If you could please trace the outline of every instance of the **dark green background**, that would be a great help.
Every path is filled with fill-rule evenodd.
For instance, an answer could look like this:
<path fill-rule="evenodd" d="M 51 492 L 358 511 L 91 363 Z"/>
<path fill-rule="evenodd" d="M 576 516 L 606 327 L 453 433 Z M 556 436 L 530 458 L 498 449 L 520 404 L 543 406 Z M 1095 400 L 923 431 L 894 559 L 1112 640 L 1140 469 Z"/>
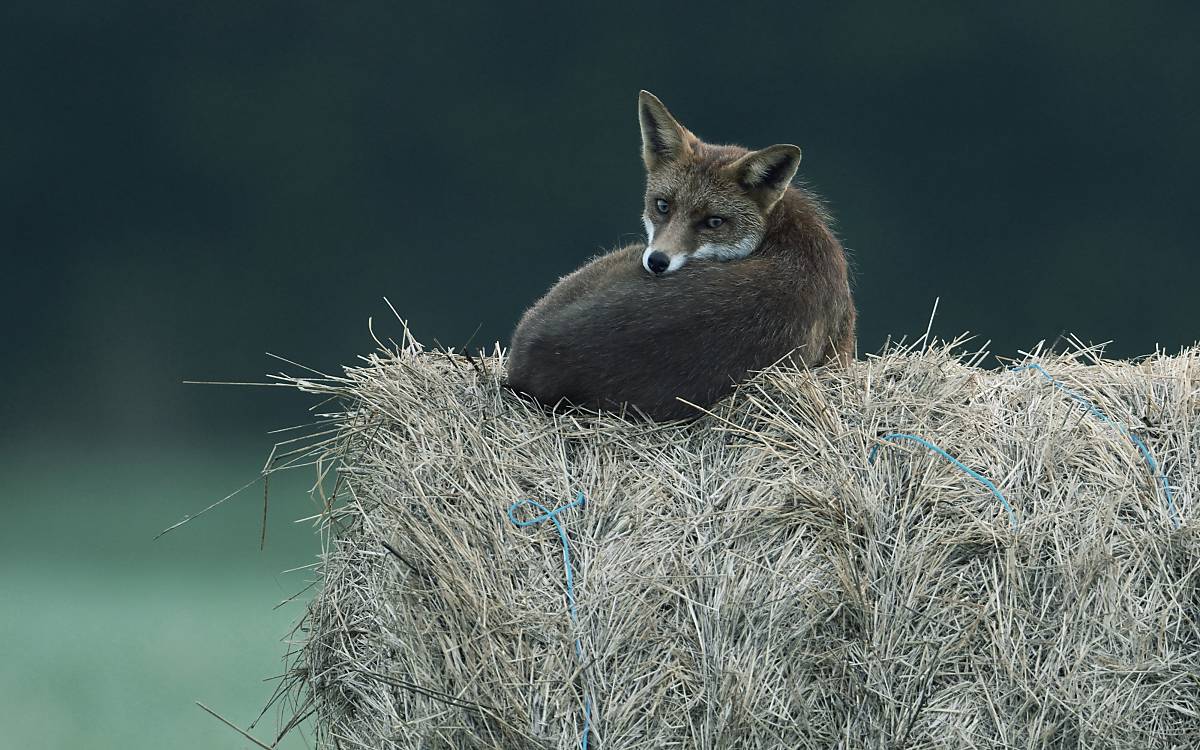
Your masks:
<path fill-rule="evenodd" d="M 939 295 L 938 334 L 977 333 L 1003 355 L 1071 331 L 1121 357 L 1190 344 L 1197 338 L 1195 223 L 1200 194 L 1200 6 L 1079 3 L 966 4 L 603 5 L 479 3 L 8 3 L 0 29 L 0 246 L 3 250 L 3 525 L 0 640 L 20 653 L 0 681 L 0 723 L 19 746 L 32 746 L 52 726 L 68 726 L 50 743 L 89 746 L 243 746 L 244 742 L 189 705 L 197 697 L 246 724 L 271 691 L 253 681 L 277 669 L 281 638 L 299 609 L 270 610 L 274 601 L 304 586 L 307 574 L 273 575 L 310 561 L 316 546 L 308 529 L 288 522 L 309 512 L 300 477 L 278 489 L 267 553 L 256 552 L 258 492 L 156 543 L 154 532 L 252 478 L 275 429 L 305 420 L 306 399 L 276 390 L 184 386 L 184 379 L 255 380 L 278 368 L 265 350 L 330 370 L 371 348 L 367 318 L 385 335 L 399 332 L 381 298 L 388 297 L 426 343 L 503 342 L 524 306 L 587 256 L 640 236 L 641 185 L 635 93 L 650 88 L 701 138 L 757 146 L 793 141 L 805 150 L 800 175 L 829 200 L 855 264 L 861 352 L 877 351 L 888 335 L 920 334 Z"/>

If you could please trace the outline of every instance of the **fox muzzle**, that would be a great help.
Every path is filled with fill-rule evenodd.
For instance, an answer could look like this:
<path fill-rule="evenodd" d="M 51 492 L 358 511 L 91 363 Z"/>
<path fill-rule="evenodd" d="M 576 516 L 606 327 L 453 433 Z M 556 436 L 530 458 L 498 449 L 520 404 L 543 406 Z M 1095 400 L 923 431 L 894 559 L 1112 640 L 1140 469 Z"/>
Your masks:
<path fill-rule="evenodd" d="M 685 254 L 672 255 L 652 247 L 647 247 L 642 258 L 642 264 L 645 270 L 657 276 L 661 276 L 674 271 L 683 266 L 689 257 Z"/>

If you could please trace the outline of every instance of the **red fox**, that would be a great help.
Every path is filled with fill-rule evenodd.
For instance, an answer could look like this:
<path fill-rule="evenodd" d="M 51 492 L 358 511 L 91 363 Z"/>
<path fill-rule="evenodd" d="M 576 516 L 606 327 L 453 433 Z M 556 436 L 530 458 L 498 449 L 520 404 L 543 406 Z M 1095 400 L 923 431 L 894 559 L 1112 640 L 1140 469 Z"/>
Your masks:
<path fill-rule="evenodd" d="M 676 121 L 658 98 L 643 90 L 639 97 L 642 155 L 647 174 L 643 220 L 648 240 L 599 257 L 563 278 L 524 314 L 512 335 L 506 385 L 549 406 L 562 401 L 594 409 L 618 409 L 628 404 L 656 421 L 700 416 L 693 404 L 707 409 L 755 371 L 787 358 L 802 366 L 849 360 L 855 352 L 855 314 L 844 251 L 829 227 L 830 220 L 816 198 L 791 183 L 800 162 L 800 148 L 781 144 L 753 152 L 739 146 L 706 144 Z"/>

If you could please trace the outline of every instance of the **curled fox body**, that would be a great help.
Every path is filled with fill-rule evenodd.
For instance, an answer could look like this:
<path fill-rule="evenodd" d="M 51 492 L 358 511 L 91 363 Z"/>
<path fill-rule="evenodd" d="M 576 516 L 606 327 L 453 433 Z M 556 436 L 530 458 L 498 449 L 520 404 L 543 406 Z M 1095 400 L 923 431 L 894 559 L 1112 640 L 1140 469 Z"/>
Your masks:
<path fill-rule="evenodd" d="M 628 404 L 657 421 L 698 416 L 695 406 L 708 408 L 754 371 L 789 357 L 798 365 L 818 365 L 854 356 L 855 316 L 844 253 L 818 200 L 791 184 L 801 159 L 798 147 L 778 144 L 758 151 L 704 143 L 675 120 L 659 100 L 644 90 L 638 101 L 647 179 L 643 220 L 648 240 L 603 255 L 563 278 L 524 314 L 511 339 L 507 384 L 549 406 L 562 401 L 591 408 L 616 409 Z"/>

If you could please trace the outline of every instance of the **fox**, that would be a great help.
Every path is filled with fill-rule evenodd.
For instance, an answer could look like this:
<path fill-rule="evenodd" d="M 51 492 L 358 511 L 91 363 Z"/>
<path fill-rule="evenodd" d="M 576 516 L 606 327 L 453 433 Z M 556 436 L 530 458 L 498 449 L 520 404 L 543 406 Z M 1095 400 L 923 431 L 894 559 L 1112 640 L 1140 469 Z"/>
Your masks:
<path fill-rule="evenodd" d="M 758 150 L 705 143 L 677 121 L 657 97 L 643 89 L 637 102 L 645 177 L 643 225 L 647 239 L 601 255 L 561 279 L 523 314 L 509 340 L 506 386 L 549 407 L 564 403 L 592 410 L 635 411 L 657 422 L 699 417 L 757 371 L 784 361 L 802 367 L 849 363 L 856 352 L 856 314 L 845 251 L 832 230 L 830 217 L 819 198 L 793 183 L 802 156 L 798 146 L 782 143 Z"/>

